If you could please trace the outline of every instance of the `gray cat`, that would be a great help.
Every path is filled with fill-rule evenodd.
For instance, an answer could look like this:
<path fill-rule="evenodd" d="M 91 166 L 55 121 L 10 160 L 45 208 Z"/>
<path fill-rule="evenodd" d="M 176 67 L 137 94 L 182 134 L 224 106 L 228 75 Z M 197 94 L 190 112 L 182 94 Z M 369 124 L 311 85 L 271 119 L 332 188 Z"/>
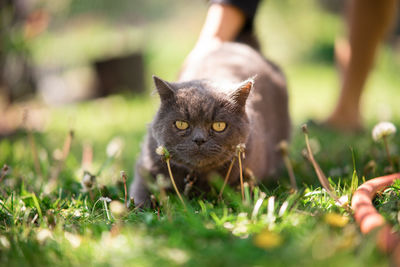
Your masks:
<path fill-rule="evenodd" d="M 158 146 L 163 146 L 170 152 L 172 172 L 181 193 L 185 187 L 185 178 L 195 179 L 193 188 L 199 192 L 209 189 L 208 181 L 215 172 L 224 178 L 231 161 L 236 155 L 235 151 L 238 144 L 246 144 L 246 156 L 243 162 L 244 169 L 251 170 L 255 177 L 261 180 L 274 175 L 281 162 L 277 146 L 280 141 L 288 139 L 290 134 L 290 120 L 288 110 L 288 99 L 285 79 L 281 71 L 258 52 L 246 45 L 237 43 L 226 43 L 216 50 L 211 51 L 200 60 L 187 64 L 181 74 L 178 82 L 167 82 L 153 75 L 156 88 L 161 99 L 161 105 L 150 127 L 136 165 L 134 181 L 129 194 L 134 198 L 136 205 L 148 200 L 148 190 L 146 186 L 146 179 L 152 179 L 160 173 L 168 177 L 167 165 L 155 151 Z M 236 161 L 229 179 L 231 186 L 239 182 L 239 168 Z"/>

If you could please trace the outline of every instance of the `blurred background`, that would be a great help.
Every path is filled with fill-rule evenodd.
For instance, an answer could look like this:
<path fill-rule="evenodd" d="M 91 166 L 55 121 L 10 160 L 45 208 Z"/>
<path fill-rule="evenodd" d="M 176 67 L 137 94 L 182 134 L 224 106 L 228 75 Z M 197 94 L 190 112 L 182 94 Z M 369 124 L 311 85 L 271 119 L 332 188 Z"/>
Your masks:
<path fill-rule="evenodd" d="M 117 136 L 124 143 L 124 152 L 119 167 L 132 174 L 130 169 L 139 150 L 142 137 L 157 108 L 159 98 L 152 94 L 151 74 L 171 81 L 175 79 L 182 63 L 194 45 L 205 17 L 208 5 L 207 1 L 197 0 L 144 1 L 134 0 L 59 0 L 55 1 L 37 0 L 3 0 L 0 4 L 0 50 L 0 136 L 4 137 L 0 145 L 0 162 L 6 162 L 9 157 L 17 161 L 15 142 L 19 129 L 34 130 L 39 140 L 39 146 L 45 147 L 41 159 L 55 157 L 53 148 L 61 146 L 67 132 L 72 128 L 75 133 L 75 141 L 72 148 L 78 156 L 85 145 L 94 151 L 93 169 L 99 168 L 95 163 L 104 161 L 106 145 Z M 256 32 L 260 39 L 264 55 L 279 64 L 286 73 L 290 92 L 290 109 L 295 126 L 309 119 L 322 119 L 331 111 L 339 93 L 339 82 L 334 59 L 334 43 L 336 39 L 345 36 L 343 13 L 343 1 L 315 0 L 302 1 L 288 0 L 263 1 L 256 17 Z M 399 26 L 396 26 L 381 48 L 374 72 L 370 75 L 363 101 L 363 114 L 368 127 L 378 120 L 400 121 L 400 108 L 398 95 L 400 82 L 400 49 Z M 80 161 L 81 156 L 69 160 Z M 24 150 L 24 142 L 19 146 Z"/>

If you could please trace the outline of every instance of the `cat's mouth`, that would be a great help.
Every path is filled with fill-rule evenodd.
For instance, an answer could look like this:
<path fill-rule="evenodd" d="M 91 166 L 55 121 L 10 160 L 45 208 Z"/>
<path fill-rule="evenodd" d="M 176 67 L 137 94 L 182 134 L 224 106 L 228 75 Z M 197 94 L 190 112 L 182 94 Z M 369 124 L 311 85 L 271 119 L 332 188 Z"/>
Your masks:
<path fill-rule="evenodd" d="M 222 154 L 215 155 L 209 151 L 199 149 L 193 150 L 185 155 L 179 154 L 181 155 L 173 157 L 173 161 L 174 161 L 190 169 L 197 170 L 209 170 L 217 168 L 224 165 L 231 158 L 226 155 Z"/>

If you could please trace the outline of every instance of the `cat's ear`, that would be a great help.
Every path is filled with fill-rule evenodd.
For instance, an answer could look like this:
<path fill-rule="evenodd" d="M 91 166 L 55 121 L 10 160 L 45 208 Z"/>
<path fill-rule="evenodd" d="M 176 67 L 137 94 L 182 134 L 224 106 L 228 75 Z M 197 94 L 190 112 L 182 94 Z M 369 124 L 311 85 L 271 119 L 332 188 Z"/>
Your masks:
<path fill-rule="evenodd" d="M 247 99 L 254 85 L 254 78 L 249 78 L 249 79 L 241 83 L 237 89 L 230 95 L 231 99 L 239 106 L 243 108 L 245 106 L 246 102 Z"/>
<path fill-rule="evenodd" d="M 165 100 L 174 97 L 174 91 L 173 86 L 169 83 L 154 75 L 153 76 L 153 80 L 161 99 L 161 100 Z"/>

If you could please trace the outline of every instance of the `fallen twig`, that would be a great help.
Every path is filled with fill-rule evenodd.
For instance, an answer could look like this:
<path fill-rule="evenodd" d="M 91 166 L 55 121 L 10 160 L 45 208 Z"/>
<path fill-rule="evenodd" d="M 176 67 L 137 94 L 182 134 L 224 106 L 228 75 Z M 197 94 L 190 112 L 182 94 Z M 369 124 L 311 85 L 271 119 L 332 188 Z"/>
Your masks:
<path fill-rule="evenodd" d="M 334 200 L 342 206 L 348 211 L 351 212 L 351 211 L 350 207 L 346 204 L 342 203 L 337 196 L 331 186 L 328 180 L 319 165 L 316 161 L 313 155 L 309 141 L 307 125 L 305 123 L 302 127 L 303 132 L 305 136 L 305 140 L 307 149 L 307 154 L 306 158 L 310 161 L 313 166 L 318 178 L 320 182 L 323 187 Z"/>

